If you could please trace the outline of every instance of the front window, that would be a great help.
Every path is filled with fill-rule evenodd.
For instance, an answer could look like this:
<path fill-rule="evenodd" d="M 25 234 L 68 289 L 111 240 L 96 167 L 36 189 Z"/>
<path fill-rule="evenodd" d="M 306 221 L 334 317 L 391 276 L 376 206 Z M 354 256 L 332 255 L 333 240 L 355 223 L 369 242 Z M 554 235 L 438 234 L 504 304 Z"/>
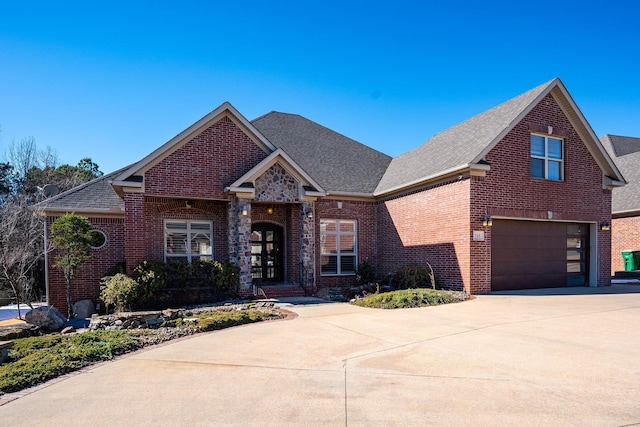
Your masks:
<path fill-rule="evenodd" d="M 533 134 L 531 136 L 531 177 L 560 181 L 564 180 L 563 171 L 563 140 L 558 138 Z"/>
<path fill-rule="evenodd" d="M 194 260 L 212 260 L 212 223 L 203 221 L 193 221 L 167 220 L 165 223 L 165 261 L 181 261 L 190 262 Z"/>
<path fill-rule="evenodd" d="M 354 275 L 357 264 L 356 253 L 357 255 L 357 232 L 355 220 L 343 220 L 321 219 L 320 226 L 321 275 Z"/>

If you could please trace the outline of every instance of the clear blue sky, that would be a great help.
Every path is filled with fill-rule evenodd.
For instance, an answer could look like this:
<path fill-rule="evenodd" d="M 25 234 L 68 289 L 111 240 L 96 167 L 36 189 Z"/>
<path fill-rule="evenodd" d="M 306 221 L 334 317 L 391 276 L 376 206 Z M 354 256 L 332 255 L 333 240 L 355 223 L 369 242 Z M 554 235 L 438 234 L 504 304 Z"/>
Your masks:
<path fill-rule="evenodd" d="M 227 100 L 250 120 L 273 110 L 299 114 L 393 156 L 408 151 L 442 130 L 555 77 L 561 78 L 598 136 L 607 133 L 640 137 L 640 3 L 635 0 L 526 2 L 508 1 L 326 1 L 319 2 L 187 1 L 6 1 L 0 2 L 0 160 L 11 142 L 32 136 L 40 148 L 52 146 L 62 162 L 76 164 L 81 157 L 91 157 L 106 173 L 138 160 Z"/>

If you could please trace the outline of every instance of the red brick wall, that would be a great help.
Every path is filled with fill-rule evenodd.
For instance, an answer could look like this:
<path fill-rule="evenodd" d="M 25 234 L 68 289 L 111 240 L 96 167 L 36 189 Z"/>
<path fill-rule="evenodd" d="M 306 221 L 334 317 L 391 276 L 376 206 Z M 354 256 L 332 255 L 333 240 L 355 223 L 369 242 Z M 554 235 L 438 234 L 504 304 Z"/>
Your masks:
<path fill-rule="evenodd" d="M 125 255 L 127 263 L 127 274 L 132 275 L 134 267 L 146 259 L 146 248 L 147 242 L 145 236 L 144 194 L 138 193 L 126 193 L 124 198 L 125 204 Z"/>
<path fill-rule="evenodd" d="M 611 265 L 611 272 L 612 276 L 617 271 L 624 271 L 624 265 L 621 253 L 624 250 L 640 250 L 640 216 L 633 216 L 635 217 L 619 218 L 613 219 L 611 228 L 612 240 Z"/>
<path fill-rule="evenodd" d="M 105 246 L 92 251 L 93 258 L 82 265 L 78 274 L 71 282 L 72 302 L 87 298 L 98 302 L 100 292 L 99 281 L 101 277 L 118 263 L 124 261 L 124 218 L 95 218 L 91 217 L 89 220 L 94 228 L 104 232 L 107 238 Z M 49 302 L 66 315 L 67 311 L 66 294 L 66 283 L 63 273 L 58 269 L 53 267 L 55 260 L 56 252 L 54 251 L 48 255 L 49 277 Z M 48 217 L 47 222 L 49 226 L 57 217 Z"/>
<path fill-rule="evenodd" d="M 547 211 L 552 211 L 553 220 L 600 223 L 611 219 L 611 191 L 602 189 L 602 172 L 584 144 L 552 96 L 548 95 L 511 130 L 486 156 L 486 161 L 492 166 L 485 177 L 473 177 L 471 188 L 471 218 L 472 230 L 483 230 L 480 221 L 483 214 L 505 217 L 548 219 Z M 530 133 L 545 129 L 552 125 L 554 134 L 563 137 L 565 150 L 564 181 L 554 181 L 530 178 Z M 484 242 L 472 242 L 473 289 L 477 292 L 490 292 L 490 263 L 486 262 L 487 251 Z M 610 283 L 610 232 L 598 230 L 598 248 L 591 248 L 598 252 L 598 284 L 602 286 Z M 490 244 L 490 227 L 486 236 Z"/>
<path fill-rule="evenodd" d="M 357 221 L 357 262 L 360 263 L 365 260 L 369 260 L 376 266 L 376 238 L 377 234 L 376 215 L 376 203 L 355 201 L 342 201 L 342 208 L 338 207 L 338 201 L 334 200 L 320 200 L 315 203 L 314 215 L 315 221 L 315 243 L 316 285 L 318 289 L 328 287 L 351 285 L 355 283 L 355 275 L 327 276 L 321 275 L 320 269 L 321 265 L 320 260 L 320 219 L 348 219 Z"/>
<path fill-rule="evenodd" d="M 378 206 L 378 271 L 384 275 L 391 273 L 399 266 L 408 262 L 427 263 L 432 265 L 439 286 L 455 289 L 471 290 L 469 259 L 470 255 L 469 244 L 470 240 L 469 227 L 469 178 L 444 184 L 381 202 Z"/>
<path fill-rule="evenodd" d="M 227 199 L 227 194 L 223 192 L 225 187 L 231 184 L 268 155 L 255 143 L 232 121 L 228 117 L 224 117 L 146 172 L 144 177 L 145 195 Z"/>

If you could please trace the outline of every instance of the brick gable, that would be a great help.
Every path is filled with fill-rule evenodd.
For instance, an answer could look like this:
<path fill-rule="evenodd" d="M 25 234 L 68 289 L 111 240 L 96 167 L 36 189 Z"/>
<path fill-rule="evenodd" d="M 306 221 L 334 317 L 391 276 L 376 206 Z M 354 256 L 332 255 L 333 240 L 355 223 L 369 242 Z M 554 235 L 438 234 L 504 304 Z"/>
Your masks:
<path fill-rule="evenodd" d="M 183 145 L 175 151 L 145 172 L 145 195 L 224 199 L 228 198 L 223 189 L 233 182 L 266 157 L 266 153 L 230 119 L 225 116 L 194 138 Z"/>

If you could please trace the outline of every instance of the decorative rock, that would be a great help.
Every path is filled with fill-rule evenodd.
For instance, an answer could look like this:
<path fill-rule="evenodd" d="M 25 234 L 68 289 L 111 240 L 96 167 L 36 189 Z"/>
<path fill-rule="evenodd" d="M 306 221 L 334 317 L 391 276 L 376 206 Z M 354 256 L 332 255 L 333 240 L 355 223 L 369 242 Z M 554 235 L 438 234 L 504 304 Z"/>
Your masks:
<path fill-rule="evenodd" d="M 75 319 L 76 318 L 84 319 L 89 318 L 95 313 L 95 308 L 92 300 L 88 299 L 84 299 L 76 302 L 73 306 L 73 311 Z"/>
<path fill-rule="evenodd" d="M 38 307 L 28 312 L 25 316 L 26 322 L 37 326 L 43 329 L 52 331 L 61 329 L 66 322 L 66 318 L 53 306 L 41 306 L 43 307 Z"/>
<path fill-rule="evenodd" d="M 72 326 L 67 326 L 59 333 L 64 334 L 70 334 L 74 332 L 75 332 L 75 328 Z"/>

